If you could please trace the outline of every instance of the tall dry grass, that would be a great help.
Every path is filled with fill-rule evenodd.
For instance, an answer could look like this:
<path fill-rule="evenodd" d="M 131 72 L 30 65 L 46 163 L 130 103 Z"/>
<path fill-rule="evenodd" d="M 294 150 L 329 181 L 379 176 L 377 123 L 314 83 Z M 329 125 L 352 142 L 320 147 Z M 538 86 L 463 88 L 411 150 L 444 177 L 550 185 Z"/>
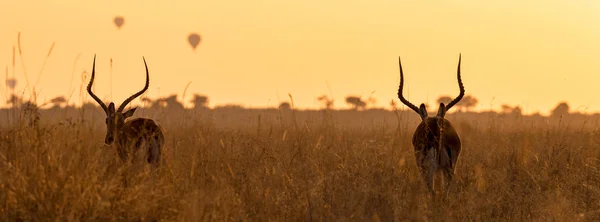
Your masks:
<path fill-rule="evenodd" d="M 15 124 L 2 126 L 0 152 L 0 216 L 6 221 L 24 220 L 29 221 L 65 220 L 70 221 L 158 220 L 173 221 L 382 221 L 530 221 L 598 221 L 600 217 L 600 134 L 598 116 L 554 118 L 461 113 L 448 115 L 463 140 L 463 150 L 459 159 L 455 186 L 445 199 L 433 203 L 418 174 L 410 141 L 418 120 L 416 114 L 407 112 L 395 113 L 381 110 L 355 111 L 309 111 L 221 109 L 217 110 L 138 110 L 138 116 L 155 117 L 163 127 L 167 138 L 161 169 L 154 174 L 139 166 L 120 163 L 114 148 L 103 146 L 104 129 L 102 112 L 98 110 L 56 109 L 40 111 L 38 124 L 27 124 L 25 117 Z M 7 116 L 3 112 L 23 112 L 18 110 L 0 111 L 0 117 Z"/>

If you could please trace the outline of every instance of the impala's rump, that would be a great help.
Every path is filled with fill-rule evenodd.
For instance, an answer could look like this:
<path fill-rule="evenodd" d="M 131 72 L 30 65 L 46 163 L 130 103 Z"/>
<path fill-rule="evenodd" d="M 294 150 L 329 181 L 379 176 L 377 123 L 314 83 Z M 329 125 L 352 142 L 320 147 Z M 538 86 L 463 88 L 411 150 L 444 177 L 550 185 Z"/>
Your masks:
<path fill-rule="evenodd" d="M 459 137 L 449 120 L 441 118 L 429 117 L 418 125 L 413 136 L 412 143 L 416 153 L 417 153 L 418 162 L 424 163 L 425 158 L 428 158 L 431 149 L 433 149 L 433 155 L 437 155 L 437 167 L 447 167 L 454 168 L 458 154 L 460 153 L 461 142 Z"/>

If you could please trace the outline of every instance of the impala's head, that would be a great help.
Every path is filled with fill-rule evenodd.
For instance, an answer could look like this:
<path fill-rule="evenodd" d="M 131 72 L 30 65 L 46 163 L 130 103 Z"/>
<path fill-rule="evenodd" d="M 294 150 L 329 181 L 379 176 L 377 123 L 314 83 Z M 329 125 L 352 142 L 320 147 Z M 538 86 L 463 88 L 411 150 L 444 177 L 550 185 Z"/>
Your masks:
<path fill-rule="evenodd" d="M 95 76 L 95 55 L 94 58 L 92 73 L 90 81 L 87 87 L 87 90 L 90 95 L 102 108 L 107 116 L 105 120 L 107 128 L 107 133 L 105 138 L 105 142 L 108 146 L 113 143 L 115 139 L 115 137 L 125 124 L 125 120 L 133 115 L 137 108 L 133 108 L 123 112 L 124 108 L 133 100 L 142 94 L 148 89 L 149 85 L 149 74 L 147 64 L 144 57 L 144 63 L 146 71 L 146 82 L 144 88 L 140 91 L 136 93 L 128 98 L 115 110 L 115 105 L 112 101 L 108 107 L 92 92 L 92 87 Z"/>
<path fill-rule="evenodd" d="M 444 118 L 446 112 L 463 98 L 465 90 L 461 78 L 460 68 L 461 62 L 461 56 L 459 53 L 459 59 L 457 71 L 457 75 L 458 83 L 460 91 L 459 95 L 456 98 L 446 105 L 444 103 L 440 103 L 438 111 L 436 117 L 428 117 L 428 112 L 427 112 L 425 104 L 421 103 L 420 107 L 418 108 L 413 104 L 403 97 L 403 86 L 404 82 L 403 71 L 400 58 L 399 59 L 400 79 L 400 83 L 398 92 L 398 96 L 402 103 L 404 104 L 419 114 L 423 122 L 428 118 Z"/>

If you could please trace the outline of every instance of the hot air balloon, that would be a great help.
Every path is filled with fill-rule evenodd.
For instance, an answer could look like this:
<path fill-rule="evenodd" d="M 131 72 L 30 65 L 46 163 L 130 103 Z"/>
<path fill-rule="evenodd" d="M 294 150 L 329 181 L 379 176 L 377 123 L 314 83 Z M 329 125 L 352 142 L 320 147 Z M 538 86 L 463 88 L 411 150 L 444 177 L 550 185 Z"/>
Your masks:
<path fill-rule="evenodd" d="M 120 29 L 124 22 L 124 18 L 121 16 L 116 16 L 113 21 L 115 25 L 116 25 L 118 29 Z"/>
<path fill-rule="evenodd" d="M 188 41 L 190 45 L 191 45 L 195 52 L 196 48 L 200 42 L 201 38 L 200 35 L 199 35 L 195 33 L 191 33 L 188 37 Z"/>
<path fill-rule="evenodd" d="M 6 84 L 11 90 L 15 90 L 14 89 L 17 84 L 17 80 L 13 78 L 9 78 L 6 80 Z"/>

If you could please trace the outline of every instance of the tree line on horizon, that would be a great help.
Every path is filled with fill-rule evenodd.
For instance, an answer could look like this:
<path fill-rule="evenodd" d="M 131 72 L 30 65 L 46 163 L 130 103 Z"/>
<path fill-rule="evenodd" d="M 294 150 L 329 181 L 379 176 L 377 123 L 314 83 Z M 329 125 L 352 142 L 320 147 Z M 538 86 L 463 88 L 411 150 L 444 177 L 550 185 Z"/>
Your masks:
<path fill-rule="evenodd" d="M 63 96 L 58 96 L 38 105 L 33 102 L 24 99 L 12 93 L 6 102 L 10 108 L 20 107 L 30 109 L 34 108 L 39 109 L 59 109 L 67 107 L 75 107 L 68 104 L 68 100 Z M 144 104 L 144 108 L 155 109 L 169 109 L 180 110 L 187 109 L 175 93 L 158 99 L 151 99 L 147 97 L 142 97 L 141 100 Z M 350 110 L 359 111 L 368 110 L 369 107 L 376 103 L 376 99 L 371 96 L 364 100 L 361 96 L 349 95 L 345 97 L 345 103 L 350 106 Z M 478 99 L 471 95 L 465 95 L 462 100 L 456 104 L 457 112 L 471 112 L 479 103 Z M 192 109 L 207 109 L 210 101 L 208 96 L 195 93 L 189 101 L 192 105 Z M 551 111 L 550 116 L 559 116 L 573 113 L 567 102 L 560 102 Z M 323 110 L 333 110 L 334 100 L 331 96 L 322 95 L 317 98 Z M 518 115 L 522 115 L 522 108 L 519 106 L 514 106 L 502 104 L 499 113 Z M 285 101 L 278 104 L 278 109 L 283 110 L 289 110 L 294 109 L 290 103 Z M 453 99 L 449 96 L 443 95 L 436 100 L 437 104 L 442 103 L 447 104 Z M 244 109 L 243 105 L 229 104 L 215 106 L 214 108 L 233 108 Z M 83 103 L 82 108 L 95 108 L 98 104 L 88 101 Z M 389 104 L 392 109 L 397 110 L 399 105 L 397 101 L 391 100 Z M 425 104 L 429 110 L 430 104 Z"/>

